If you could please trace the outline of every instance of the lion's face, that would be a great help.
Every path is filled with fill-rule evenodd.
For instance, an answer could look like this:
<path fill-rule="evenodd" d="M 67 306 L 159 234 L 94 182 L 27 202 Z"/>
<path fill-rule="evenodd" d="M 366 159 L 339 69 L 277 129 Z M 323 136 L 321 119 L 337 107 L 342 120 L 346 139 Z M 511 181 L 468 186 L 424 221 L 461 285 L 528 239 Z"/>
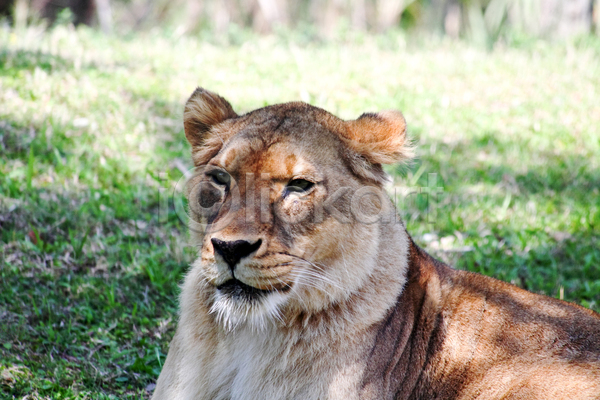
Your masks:
<path fill-rule="evenodd" d="M 199 269 L 211 292 L 211 310 L 229 330 L 243 322 L 259 327 L 270 321 L 283 321 L 288 313 L 316 312 L 335 302 L 340 302 L 359 287 L 372 271 L 381 223 L 394 223 L 394 213 L 382 189 L 383 174 L 379 158 L 389 157 L 395 161 L 405 155 L 398 147 L 404 145 L 404 125 L 391 117 L 402 118 L 400 114 L 369 114 L 351 122 L 344 122 L 322 110 L 300 103 L 291 103 L 269 107 L 238 117 L 225 100 L 210 92 L 197 89 L 186 105 L 185 121 L 186 135 L 193 148 L 193 156 L 198 172 L 188 185 L 188 198 L 200 256 L 193 267 Z M 385 154 L 370 141 L 366 149 L 356 131 L 362 129 L 370 139 L 377 136 L 381 147 L 388 147 Z M 401 125 L 401 131 L 388 132 Z"/>

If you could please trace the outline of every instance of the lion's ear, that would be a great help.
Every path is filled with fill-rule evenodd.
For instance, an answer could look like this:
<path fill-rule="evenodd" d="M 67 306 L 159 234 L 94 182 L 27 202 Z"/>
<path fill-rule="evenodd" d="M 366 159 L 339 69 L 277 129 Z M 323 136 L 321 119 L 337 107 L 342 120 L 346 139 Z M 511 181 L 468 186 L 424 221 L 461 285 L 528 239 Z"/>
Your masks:
<path fill-rule="evenodd" d="M 401 112 L 390 110 L 377 113 L 364 113 L 358 119 L 345 122 L 346 130 L 343 139 L 351 150 L 358 154 L 359 158 L 354 158 L 352 167 L 358 174 L 370 179 L 381 182 L 385 176 L 380 164 L 391 164 L 410 160 L 413 156 L 413 149 L 406 135 L 406 122 Z"/>
<path fill-rule="evenodd" d="M 358 119 L 346 122 L 347 126 L 347 134 L 345 138 L 348 145 L 354 150 L 363 156 L 370 162 L 374 164 L 391 164 L 408 160 L 412 157 L 412 149 L 408 142 L 406 135 L 406 122 L 401 112 L 393 110 L 389 110 L 376 113 L 364 113 Z"/>
<path fill-rule="evenodd" d="M 186 137 L 192 147 L 203 146 L 206 140 L 206 135 L 211 127 L 228 119 L 238 117 L 229 102 L 217 94 L 201 88 L 197 88 L 186 103 L 184 111 L 184 128 Z"/>

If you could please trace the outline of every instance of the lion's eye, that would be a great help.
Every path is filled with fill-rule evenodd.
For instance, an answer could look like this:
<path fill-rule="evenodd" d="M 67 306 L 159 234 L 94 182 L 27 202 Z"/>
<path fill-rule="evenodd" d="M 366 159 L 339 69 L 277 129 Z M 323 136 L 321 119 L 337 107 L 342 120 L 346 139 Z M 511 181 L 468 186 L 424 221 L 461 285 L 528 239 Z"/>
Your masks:
<path fill-rule="evenodd" d="M 314 185 L 314 183 L 303 179 L 295 179 L 291 181 L 290 181 L 286 187 L 286 192 L 304 193 L 308 192 Z"/>
<path fill-rule="evenodd" d="M 208 173 L 208 174 L 216 184 L 223 186 L 227 185 L 229 184 L 231 180 L 231 176 L 226 172 L 221 170 L 216 170 Z"/>

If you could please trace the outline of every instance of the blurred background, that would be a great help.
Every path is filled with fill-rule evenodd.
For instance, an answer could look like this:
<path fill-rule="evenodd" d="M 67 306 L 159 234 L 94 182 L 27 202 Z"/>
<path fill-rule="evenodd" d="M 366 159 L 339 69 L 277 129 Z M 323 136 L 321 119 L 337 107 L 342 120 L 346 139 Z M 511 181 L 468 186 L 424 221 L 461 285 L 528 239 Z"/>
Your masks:
<path fill-rule="evenodd" d="M 385 167 L 391 178 L 388 189 L 412 237 L 429 252 L 453 266 L 498 278 L 526 289 L 600 310 L 600 49 L 599 0 L 232 0 L 214 1 L 156 0 L 0 0 L 0 399 L 149 399 L 177 324 L 179 284 L 196 254 L 196 245 L 188 241 L 183 195 L 175 188 L 192 164 L 182 125 L 183 103 L 198 85 L 227 97 L 238 114 L 279 102 L 302 100 L 350 120 L 369 110 L 398 109 L 404 113 L 418 155 L 410 165 Z"/>
<path fill-rule="evenodd" d="M 232 25 L 262 33 L 272 32 L 281 29 L 303 30 L 318 37 L 331 37 L 342 24 L 351 29 L 378 33 L 397 28 L 443 34 L 453 38 L 466 37 L 481 42 L 493 42 L 510 29 L 541 38 L 561 39 L 598 32 L 598 0 L 296 0 L 197 0 L 1 0 L 0 12 L 18 26 L 42 19 L 47 23 L 69 20 L 76 25 L 81 24 L 100 27 L 104 32 L 116 31 L 121 32 L 160 26 L 168 26 L 182 33 L 194 33 L 209 30 L 220 35 L 230 30 Z"/>

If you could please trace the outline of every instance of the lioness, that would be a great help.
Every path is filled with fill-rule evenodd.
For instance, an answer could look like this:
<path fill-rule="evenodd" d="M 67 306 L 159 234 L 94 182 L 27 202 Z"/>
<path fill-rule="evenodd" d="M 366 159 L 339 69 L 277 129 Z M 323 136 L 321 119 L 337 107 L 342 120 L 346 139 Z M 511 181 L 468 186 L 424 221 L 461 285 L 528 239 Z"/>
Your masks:
<path fill-rule="evenodd" d="M 385 176 L 382 165 L 410 158 L 403 115 L 394 111 L 362 114 L 357 120 L 344 121 L 319 108 L 298 102 L 270 106 L 239 116 L 224 98 L 203 89 L 197 89 L 187 102 L 184 114 L 185 135 L 192 147 L 192 158 L 199 171 L 188 186 L 192 233 L 200 252 L 182 286 L 180 322 L 152 399 L 176 399 L 600 399 L 600 315 L 582 307 L 531 293 L 488 277 L 454 269 L 432 258 L 413 242 L 383 191 Z"/>

